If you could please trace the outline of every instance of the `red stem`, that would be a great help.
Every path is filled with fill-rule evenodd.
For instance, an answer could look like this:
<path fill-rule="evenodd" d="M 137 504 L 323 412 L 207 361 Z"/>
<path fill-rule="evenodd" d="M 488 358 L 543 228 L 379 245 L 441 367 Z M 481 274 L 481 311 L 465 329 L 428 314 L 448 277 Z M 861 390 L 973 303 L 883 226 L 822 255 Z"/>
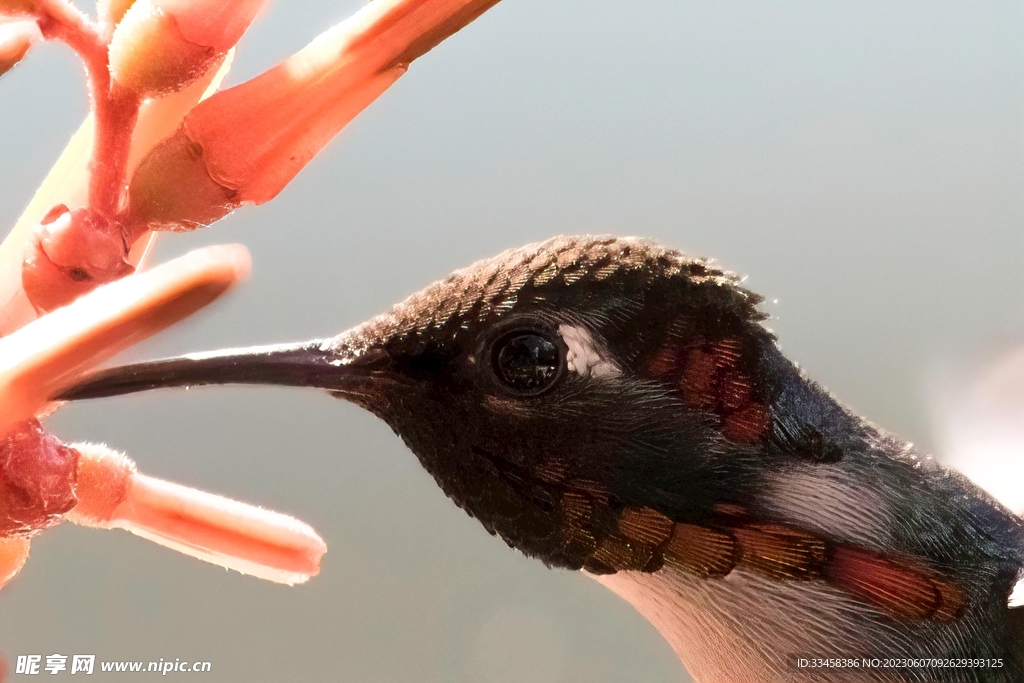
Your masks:
<path fill-rule="evenodd" d="M 108 219 L 114 219 L 120 214 L 122 200 L 127 182 L 127 166 L 132 136 L 139 111 L 140 101 L 135 93 L 114 87 L 104 100 L 94 99 L 96 133 L 92 158 L 89 197 L 90 207 Z"/>
<path fill-rule="evenodd" d="M 65 41 L 79 56 L 87 69 L 95 130 L 95 136 L 90 167 L 89 208 L 112 220 L 118 215 L 126 181 L 126 170 L 132 134 L 141 102 L 137 96 L 112 86 L 108 65 L 108 47 L 99 27 L 66 0 L 40 0 L 39 28 L 45 37 Z"/>

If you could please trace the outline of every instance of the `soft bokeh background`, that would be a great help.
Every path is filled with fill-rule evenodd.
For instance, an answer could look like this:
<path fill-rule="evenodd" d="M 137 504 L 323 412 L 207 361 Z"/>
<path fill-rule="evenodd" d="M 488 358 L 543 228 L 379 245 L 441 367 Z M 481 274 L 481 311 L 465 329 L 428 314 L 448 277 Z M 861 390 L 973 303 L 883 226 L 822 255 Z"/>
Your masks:
<path fill-rule="evenodd" d="M 256 265 L 252 281 L 220 306 L 128 355 L 132 358 L 329 335 L 364 319 L 446 272 L 506 248 L 567 231 L 639 234 L 719 259 L 765 296 L 784 350 L 856 410 L 929 449 L 937 446 L 930 410 L 936 378 L 1024 340 L 1024 7 L 1010 1 L 696 2 L 600 0 L 507 0 L 420 62 L 267 207 L 242 210 L 207 231 L 162 240 L 161 259 L 201 244 L 234 240 L 249 245 Z M 6 654 L 94 653 L 102 660 L 210 660 L 206 681 L 586 682 L 686 680 L 684 671 L 660 636 L 625 603 L 583 576 L 545 568 L 512 552 L 450 504 L 385 425 L 339 400 L 298 390 L 221 388 L 156 394 L 69 406 L 48 423 L 62 438 L 105 441 L 132 454 L 146 472 L 289 512 L 313 524 L 330 544 L 321 575 L 303 587 L 287 588 L 224 572 L 120 532 L 101 532 L 65 525 L 39 537 L 23 574 L 0 593 L 0 649 Z M 44 46 L 0 83 L 0 225 L 10 226 L 85 113 L 81 69 L 61 46 Z M 278 0 L 242 44 L 232 82 L 257 74 L 360 6 L 358 2 L 309 3 Z"/>

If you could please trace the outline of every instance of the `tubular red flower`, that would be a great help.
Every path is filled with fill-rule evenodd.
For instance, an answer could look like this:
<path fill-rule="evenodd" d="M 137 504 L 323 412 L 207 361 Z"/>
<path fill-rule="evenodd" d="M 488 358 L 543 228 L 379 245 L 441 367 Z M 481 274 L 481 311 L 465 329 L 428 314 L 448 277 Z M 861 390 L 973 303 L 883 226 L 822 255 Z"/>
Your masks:
<path fill-rule="evenodd" d="M 343 23 L 326 32 L 288 60 L 252 80 L 208 98 L 187 115 L 176 138 L 143 164 L 130 184 L 128 225 L 172 229 L 206 224 L 244 203 L 260 204 L 273 198 L 312 158 L 335 135 L 402 75 L 410 63 L 490 7 L 498 0 L 377 0 Z M 177 202 L 156 200 L 170 187 L 162 179 L 167 175 L 174 179 Z M 203 205 L 201 197 L 214 197 L 211 204 Z"/>
<path fill-rule="evenodd" d="M 0 283 L 0 330 L 9 334 L 37 314 L 59 308 L 0 340 L 0 587 L 16 574 L 28 557 L 30 536 L 66 518 L 93 527 L 122 528 L 198 558 L 274 581 L 297 584 L 316 574 L 326 546 L 314 530 L 296 519 L 139 474 L 129 458 L 100 446 L 68 447 L 44 431 L 34 417 L 53 409 L 48 399 L 86 368 L 206 305 L 247 273 L 249 257 L 237 246 L 206 249 L 74 300 L 92 288 L 130 273 L 145 243 L 131 247 L 151 227 L 193 227 L 211 222 L 243 203 L 261 203 L 275 196 L 334 135 L 402 75 L 408 64 L 497 2 L 493 0 L 377 0 L 279 66 L 182 119 L 223 58 L 266 3 L 259 0 L 100 0 L 100 23 L 93 22 L 66 0 L 0 0 L 0 14 L 29 15 L 15 41 L 0 30 L 0 74 L 6 62 L 14 63 L 37 35 L 63 40 L 80 55 L 90 76 L 95 137 L 81 134 L 0 249 L 0 263 L 20 265 L 20 289 L 10 276 Z M 125 206 L 125 180 L 131 177 L 131 207 Z M 160 108 L 165 115 L 146 117 L 146 110 Z M 83 160 L 92 146 L 87 178 Z M 141 105 L 143 130 L 135 129 Z"/>
<path fill-rule="evenodd" d="M 78 506 L 67 515 L 69 520 L 82 525 L 101 528 L 120 528 L 191 556 L 247 574 L 286 584 L 302 583 L 317 574 L 326 545 L 311 527 L 291 517 L 137 473 L 133 462 L 125 456 L 102 446 L 77 443 L 74 447 L 80 452 L 79 467 Z"/>

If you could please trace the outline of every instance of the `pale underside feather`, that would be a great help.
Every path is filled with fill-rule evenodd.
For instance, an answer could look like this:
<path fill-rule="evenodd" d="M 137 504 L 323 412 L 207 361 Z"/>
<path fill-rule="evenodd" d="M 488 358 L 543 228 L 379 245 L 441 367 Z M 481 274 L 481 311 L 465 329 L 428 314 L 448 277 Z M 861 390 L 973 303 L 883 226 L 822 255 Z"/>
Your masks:
<path fill-rule="evenodd" d="M 669 566 L 656 573 L 626 572 L 592 577 L 629 602 L 662 633 L 697 683 L 787 683 L 794 680 L 812 680 L 827 683 L 870 681 L 908 680 L 894 676 L 887 679 L 885 671 L 849 669 L 830 671 L 802 672 L 796 668 L 796 658 L 867 658 L 942 657 L 967 647 L 978 635 L 977 622 L 971 615 L 955 623 L 920 622 L 898 622 L 840 589 L 821 581 L 776 581 L 738 568 L 725 577 L 706 579 Z"/>

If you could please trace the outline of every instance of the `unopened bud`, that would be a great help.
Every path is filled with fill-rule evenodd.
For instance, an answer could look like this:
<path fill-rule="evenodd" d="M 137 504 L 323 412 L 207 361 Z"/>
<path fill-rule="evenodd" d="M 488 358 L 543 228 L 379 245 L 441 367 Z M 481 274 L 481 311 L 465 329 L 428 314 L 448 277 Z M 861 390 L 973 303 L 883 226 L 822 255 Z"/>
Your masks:
<path fill-rule="evenodd" d="M 236 44 L 264 4 L 266 0 L 136 0 L 119 20 L 110 45 L 110 70 L 115 83 L 143 97 L 159 95 L 177 91 L 202 76 Z"/>
<path fill-rule="evenodd" d="M 110 282 L 133 272 L 133 267 L 126 262 L 127 250 L 120 225 L 109 221 L 89 209 L 77 209 L 72 211 L 61 205 L 52 209 L 35 229 L 27 247 L 22 275 L 23 286 L 29 299 L 39 311 L 49 311 L 64 305 L 100 284 Z"/>
<path fill-rule="evenodd" d="M 169 15 L 152 0 L 137 0 L 127 11 L 114 31 L 109 48 L 109 65 L 112 78 L 117 85 L 142 97 L 161 95 L 179 90 L 202 76 L 219 60 L 222 54 L 212 47 L 191 42 L 183 37 L 173 16 Z"/>

